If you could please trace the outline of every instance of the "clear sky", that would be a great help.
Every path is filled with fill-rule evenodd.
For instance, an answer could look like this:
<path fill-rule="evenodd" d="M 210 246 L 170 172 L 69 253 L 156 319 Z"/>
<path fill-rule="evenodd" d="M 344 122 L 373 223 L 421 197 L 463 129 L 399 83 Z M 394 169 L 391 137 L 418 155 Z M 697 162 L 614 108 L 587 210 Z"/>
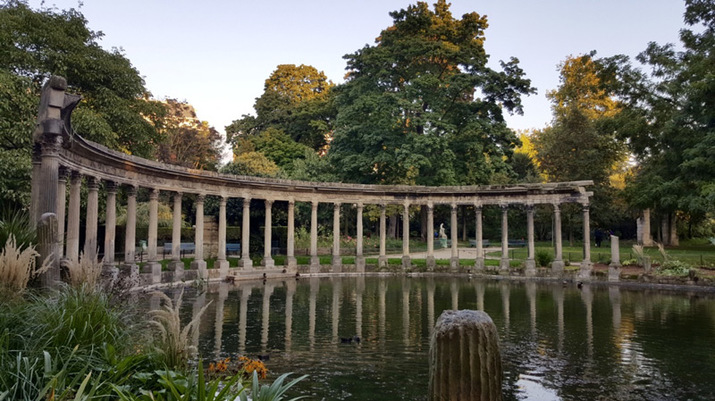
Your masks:
<path fill-rule="evenodd" d="M 335 83 L 342 83 L 346 64 L 342 57 L 374 42 L 380 31 L 393 23 L 389 12 L 408 7 L 414 0 L 153 0 L 84 0 L 80 10 L 88 20 L 90 28 L 105 33 L 101 43 L 105 48 L 120 47 L 145 79 L 147 88 L 159 99 L 167 97 L 185 100 L 195 107 L 199 118 L 207 121 L 222 132 L 224 127 L 245 114 L 253 114 L 254 99 L 262 94 L 264 81 L 279 64 L 307 64 L 321 70 Z M 595 49 L 599 56 L 625 54 L 633 57 L 645 49 L 649 41 L 678 43 L 678 31 L 683 27 L 684 2 L 678 0 L 453 0 L 451 10 L 455 19 L 472 10 L 489 18 L 485 46 L 493 67 L 512 56 L 516 56 L 539 93 L 523 99 L 524 116 L 507 116 L 509 127 L 516 129 L 542 128 L 551 121 L 550 105 L 544 94 L 558 85 L 557 65 L 567 56 L 583 54 Z M 45 0 L 45 6 L 56 5 L 59 9 L 77 8 L 78 0 Z M 37 7 L 41 0 L 31 0 L 30 5 Z"/>

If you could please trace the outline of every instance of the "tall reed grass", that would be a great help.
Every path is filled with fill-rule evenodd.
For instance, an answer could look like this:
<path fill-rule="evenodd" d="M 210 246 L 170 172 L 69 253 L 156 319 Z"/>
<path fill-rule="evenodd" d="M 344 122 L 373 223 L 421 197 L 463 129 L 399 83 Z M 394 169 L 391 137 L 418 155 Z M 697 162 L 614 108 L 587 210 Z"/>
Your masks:
<path fill-rule="evenodd" d="M 65 266 L 67 267 L 70 285 L 74 287 L 80 287 L 84 285 L 89 289 L 95 289 L 99 283 L 99 280 L 102 270 L 103 261 L 98 261 L 96 256 L 97 252 L 90 256 L 84 253 L 80 253 L 79 261 L 66 261 Z"/>
<path fill-rule="evenodd" d="M 30 280 L 46 271 L 50 267 L 45 262 L 38 268 L 36 262 L 39 255 L 32 244 L 23 248 L 17 245 L 14 235 L 10 235 L 5 245 L 0 253 L 0 287 L 11 293 L 20 293 L 25 290 Z"/>

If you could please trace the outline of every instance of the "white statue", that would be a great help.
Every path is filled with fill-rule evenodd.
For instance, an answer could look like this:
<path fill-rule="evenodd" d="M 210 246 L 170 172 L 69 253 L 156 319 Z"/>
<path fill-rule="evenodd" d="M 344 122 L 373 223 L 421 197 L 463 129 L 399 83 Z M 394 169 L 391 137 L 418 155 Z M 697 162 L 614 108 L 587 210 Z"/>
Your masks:
<path fill-rule="evenodd" d="M 439 233 L 439 238 L 442 239 L 447 239 L 446 232 L 445 234 L 444 224 L 442 223 L 440 224 Z"/>

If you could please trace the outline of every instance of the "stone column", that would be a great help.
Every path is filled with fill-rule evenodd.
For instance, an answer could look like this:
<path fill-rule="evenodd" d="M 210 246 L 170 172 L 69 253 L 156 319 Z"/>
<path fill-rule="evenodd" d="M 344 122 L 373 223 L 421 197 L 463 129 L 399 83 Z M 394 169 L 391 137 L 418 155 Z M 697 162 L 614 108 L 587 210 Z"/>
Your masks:
<path fill-rule="evenodd" d="M 560 207 L 558 204 L 554 204 L 554 233 L 555 255 L 554 260 L 552 263 L 552 273 L 555 275 L 562 275 L 564 268 L 564 264 L 562 254 L 562 244 L 561 221 Z"/>
<path fill-rule="evenodd" d="M 643 209 L 643 224 L 642 228 L 643 232 L 642 243 L 643 241 L 643 246 L 654 246 L 653 239 L 651 233 L 651 216 L 650 209 Z"/>
<path fill-rule="evenodd" d="M 482 214 L 482 206 L 478 204 L 475 204 L 475 240 L 476 250 L 475 269 L 479 271 L 485 269 L 485 265 L 483 243 L 483 237 Z"/>
<path fill-rule="evenodd" d="M 426 266 L 428 271 L 432 271 L 436 268 L 436 263 L 434 253 L 434 206 L 431 202 L 427 204 L 427 247 Z"/>
<path fill-rule="evenodd" d="M 530 204 L 526 206 L 527 216 L 527 252 L 528 250 L 527 258 L 525 262 L 525 276 L 535 276 L 536 272 L 535 254 L 534 231 L 534 205 Z"/>
<path fill-rule="evenodd" d="M 271 268 L 275 267 L 275 263 L 271 255 L 272 245 L 272 210 L 273 200 L 265 200 L 265 212 L 264 235 L 264 256 L 261 264 L 266 268 Z"/>
<path fill-rule="evenodd" d="M 356 257 L 355 261 L 356 265 L 356 271 L 359 273 L 365 273 L 365 259 L 363 255 L 363 204 L 358 202 L 357 207 L 357 219 L 356 248 Z"/>
<path fill-rule="evenodd" d="M 76 171 L 72 171 L 70 181 L 70 193 L 69 206 L 67 220 L 67 237 L 66 250 L 65 254 L 67 259 L 77 262 L 79 258 L 79 244 L 80 220 L 81 174 Z"/>
<path fill-rule="evenodd" d="M 135 260 L 136 238 L 136 208 L 137 210 L 136 196 L 137 188 L 132 185 L 125 186 L 127 197 L 127 213 L 126 224 L 125 239 L 124 262 L 124 266 L 128 267 L 130 270 L 134 270 L 136 266 Z"/>
<path fill-rule="evenodd" d="M 242 239 L 241 250 L 242 254 L 240 262 L 240 267 L 244 270 L 252 270 L 253 263 L 250 257 L 250 206 L 251 198 L 243 198 L 242 225 Z"/>
<path fill-rule="evenodd" d="M 64 255 L 65 227 L 66 211 L 66 193 L 67 179 L 70 171 L 64 167 L 59 167 L 58 180 L 57 203 L 58 238 L 59 247 L 58 251 L 61 259 Z"/>
<path fill-rule="evenodd" d="M 116 183 L 112 181 L 105 182 L 105 187 L 107 194 L 106 205 L 105 228 L 104 259 L 104 265 L 107 267 L 113 267 L 115 260 L 115 249 L 116 227 L 116 198 L 117 190 Z"/>
<path fill-rule="evenodd" d="M 297 260 L 295 256 L 295 212 L 295 202 L 292 198 L 288 203 L 287 242 L 287 246 L 286 267 L 292 272 L 297 271 Z"/>
<path fill-rule="evenodd" d="M 403 206 L 403 227 L 402 262 L 402 266 L 403 270 L 411 268 L 411 263 L 409 241 L 409 203 L 406 202 Z"/>
<path fill-rule="evenodd" d="M 454 272 L 459 270 L 458 241 L 458 229 L 457 210 L 457 206 L 454 202 L 451 206 L 451 222 L 450 227 L 451 249 L 450 270 Z"/>
<path fill-rule="evenodd" d="M 429 365 L 429 400 L 487 400 L 498 401 L 502 399 L 502 368 L 497 329 L 489 315 L 481 311 L 465 310 L 456 311 L 446 310 L 439 317 L 430 340 Z"/>
<path fill-rule="evenodd" d="M 89 257 L 93 262 L 97 257 L 98 245 L 97 237 L 98 217 L 98 180 L 93 177 L 87 177 L 88 195 L 87 201 L 86 228 L 84 248 L 83 252 L 85 257 Z"/>
<path fill-rule="evenodd" d="M 583 259 L 580 266 L 579 277 L 582 280 L 590 280 L 593 266 L 591 261 L 590 246 L 590 227 L 589 204 L 583 204 L 583 237 L 584 235 L 583 244 Z"/>
<path fill-rule="evenodd" d="M 179 281 L 182 279 L 185 268 L 180 254 L 181 246 L 181 223 L 182 201 L 182 192 L 175 192 L 173 199 L 173 211 L 172 234 L 172 243 L 171 256 L 172 260 L 169 265 L 169 269 L 174 272 L 174 280 Z"/>
<path fill-rule="evenodd" d="M 42 145 L 36 142 L 33 146 L 32 156 L 31 191 L 30 214 L 30 218 L 32 226 L 36 225 L 39 221 L 41 213 L 39 211 L 39 194 L 41 190 L 41 175 L 42 153 Z"/>
<path fill-rule="evenodd" d="M 386 253 L 386 205 L 383 203 L 380 207 L 380 234 L 380 242 L 378 262 L 378 268 L 386 268 L 388 264 Z"/>
<path fill-rule="evenodd" d="M 226 234 L 227 226 L 226 215 L 227 197 L 221 196 L 219 199 L 219 204 L 218 249 L 217 259 L 214 268 L 218 268 L 220 278 L 224 278 L 228 275 L 229 267 L 229 263 L 226 256 Z"/>
<path fill-rule="evenodd" d="M 149 214 L 148 241 L 147 248 L 147 255 L 148 261 L 145 265 L 143 270 L 146 272 L 151 272 L 152 278 L 152 283 L 159 283 L 161 280 L 161 265 L 158 261 L 157 247 L 158 215 L 158 199 L 160 191 L 155 188 L 150 191 Z"/>
<path fill-rule="evenodd" d="M 502 212 L 501 237 L 501 256 L 499 270 L 501 271 L 505 271 L 509 269 L 508 240 L 508 205 L 501 205 Z"/>
<path fill-rule="evenodd" d="M 621 265 L 620 260 L 619 237 L 612 235 L 610 236 L 611 244 L 611 261 L 609 265 L 609 270 L 608 277 L 609 281 L 619 281 L 620 277 Z"/>
<path fill-rule="evenodd" d="M 310 254 L 311 252 L 310 271 L 312 273 L 316 273 L 320 272 L 320 261 L 318 255 L 317 245 L 318 239 L 317 240 L 318 224 L 318 208 L 319 202 L 314 200 L 312 203 L 311 220 L 311 245 Z"/>
<path fill-rule="evenodd" d="M 39 170 L 39 177 L 35 175 L 37 165 L 33 162 L 33 178 L 38 179 L 32 185 L 32 189 L 36 192 L 34 202 L 30 205 L 36 215 L 32 216 L 32 227 L 36 228 L 38 243 L 37 250 L 40 256 L 39 264 L 46 260 L 49 264 L 49 268 L 40 278 L 41 283 L 44 288 L 56 288 L 61 276 L 60 269 L 60 249 L 57 214 L 59 171 L 59 164 L 60 138 L 53 133 L 49 133 L 46 126 L 42 135 L 41 156 L 41 162 Z M 6 244 L 0 244 L 1 248 Z"/>
<path fill-rule="evenodd" d="M 195 253 L 194 260 L 191 264 L 191 268 L 198 270 L 198 278 L 206 280 L 209 278 L 206 263 L 204 259 L 203 249 L 204 247 L 204 201 L 205 197 L 203 194 L 199 194 L 196 199 L 196 213 L 195 246 Z"/>
<path fill-rule="evenodd" d="M 333 238 L 332 261 L 332 272 L 342 272 L 342 260 L 340 252 L 340 213 L 341 203 L 334 203 L 333 224 Z"/>

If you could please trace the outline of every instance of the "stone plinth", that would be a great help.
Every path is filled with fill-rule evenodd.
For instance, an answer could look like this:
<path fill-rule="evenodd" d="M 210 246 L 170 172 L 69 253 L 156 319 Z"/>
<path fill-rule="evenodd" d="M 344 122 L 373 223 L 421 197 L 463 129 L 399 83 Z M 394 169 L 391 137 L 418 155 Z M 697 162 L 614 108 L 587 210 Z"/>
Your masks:
<path fill-rule="evenodd" d="M 608 281 L 619 281 L 621 268 L 619 246 L 619 237 L 611 235 L 611 263 L 609 264 Z"/>
<path fill-rule="evenodd" d="M 501 400 L 502 369 L 497 330 L 491 318 L 485 312 L 469 310 L 443 311 L 437 321 L 430 342 L 430 363 L 429 400 L 461 400 L 468 401 L 485 400 Z"/>

